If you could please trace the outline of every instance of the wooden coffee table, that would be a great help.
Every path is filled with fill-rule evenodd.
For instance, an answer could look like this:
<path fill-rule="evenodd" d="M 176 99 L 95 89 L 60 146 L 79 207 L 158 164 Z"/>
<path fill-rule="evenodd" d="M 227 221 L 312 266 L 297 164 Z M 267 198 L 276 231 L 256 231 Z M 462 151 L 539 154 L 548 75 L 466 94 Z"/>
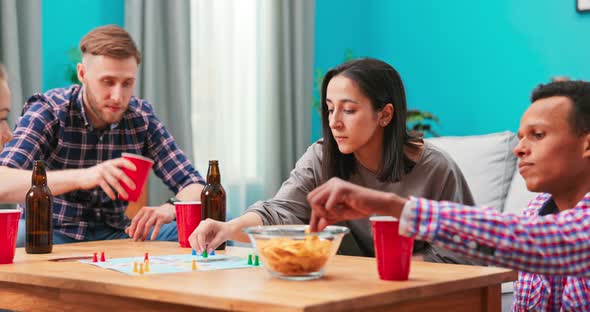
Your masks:
<path fill-rule="evenodd" d="M 90 311 L 129 310 L 154 311 L 170 310 L 181 311 L 229 310 L 242 311 L 484 311 L 501 311 L 500 283 L 517 279 L 515 271 L 500 268 L 439 264 L 413 261 L 409 281 L 399 282 L 383 281 L 377 276 L 375 258 L 336 256 L 328 265 L 326 275 L 319 280 L 300 282 L 280 280 L 272 277 L 261 267 L 241 269 L 137 276 L 131 276 L 71 260 L 76 257 L 91 256 L 93 252 L 105 251 L 108 257 L 142 257 L 146 251 L 153 255 L 180 254 L 188 252 L 172 242 L 134 242 L 130 240 L 112 240 L 95 242 L 55 245 L 53 254 L 31 255 L 25 253 L 24 248 L 17 248 L 14 264 L 0 265 L 0 308 L 19 310 L 38 310 L 53 311 L 76 310 Z M 227 254 L 248 254 L 249 249 L 228 247 Z"/>

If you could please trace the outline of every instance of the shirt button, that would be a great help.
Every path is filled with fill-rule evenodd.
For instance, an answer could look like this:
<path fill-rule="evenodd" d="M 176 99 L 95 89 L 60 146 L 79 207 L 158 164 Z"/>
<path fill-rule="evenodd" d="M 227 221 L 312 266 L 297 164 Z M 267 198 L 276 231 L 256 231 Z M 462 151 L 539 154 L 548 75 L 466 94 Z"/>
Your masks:
<path fill-rule="evenodd" d="M 471 241 L 467 243 L 467 247 L 471 249 L 476 249 L 478 245 L 476 242 L 472 241 Z"/>
<path fill-rule="evenodd" d="M 462 242 L 461 237 L 457 235 L 454 235 L 453 237 L 453 241 L 458 244 Z"/>

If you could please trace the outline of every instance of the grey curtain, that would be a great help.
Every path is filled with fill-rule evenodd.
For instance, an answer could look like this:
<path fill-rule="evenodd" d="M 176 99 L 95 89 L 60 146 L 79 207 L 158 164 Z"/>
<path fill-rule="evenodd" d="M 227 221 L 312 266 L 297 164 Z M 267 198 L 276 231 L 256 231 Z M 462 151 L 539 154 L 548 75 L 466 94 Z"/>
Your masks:
<path fill-rule="evenodd" d="M 260 0 L 261 18 L 261 38 L 270 44 L 262 44 L 264 57 L 262 73 L 275 72 L 271 75 L 278 79 L 271 81 L 260 79 L 262 94 L 277 105 L 275 123 L 271 129 L 278 132 L 274 142 L 280 155 L 277 168 L 281 182 L 286 179 L 298 159 L 306 150 L 310 143 L 311 131 L 312 96 L 313 86 L 315 0 Z"/>
<path fill-rule="evenodd" d="M 176 0 L 172 1 L 160 0 L 145 1 L 141 0 L 125 0 L 125 27 L 131 34 L 143 55 L 138 77 L 136 95 L 147 100 L 154 105 L 157 115 L 175 138 L 177 143 L 185 152 L 193 162 L 193 150 L 191 138 L 191 122 L 190 118 L 191 106 L 190 79 L 190 0 Z M 159 179 L 152 175 L 150 178 L 148 202 L 151 205 L 159 205 L 172 195 Z M 204 176 L 203 168 L 198 168 Z"/>
<path fill-rule="evenodd" d="M 11 111 L 9 115 L 9 123 L 13 125 L 20 114 L 24 101 L 35 92 L 40 92 L 42 83 L 41 52 L 41 0 L 0 0 L 0 62 L 4 63 L 8 72 L 8 83 L 12 93 L 11 106 Z M 13 207 L 12 205 L 4 205 L 4 208 Z"/>

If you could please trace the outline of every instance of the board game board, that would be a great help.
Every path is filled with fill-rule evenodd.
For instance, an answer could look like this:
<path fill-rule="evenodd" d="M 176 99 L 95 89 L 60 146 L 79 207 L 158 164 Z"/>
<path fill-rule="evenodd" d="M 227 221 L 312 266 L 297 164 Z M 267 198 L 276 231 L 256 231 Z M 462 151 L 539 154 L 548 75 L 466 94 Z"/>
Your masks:
<path fill-rule="evenodd" d="M 134 272 L 134 265 L 144 264 L 144 257 L 116 258 L 108 258 L 103 262 L 94 262 L 90 260 L 79 260 L 80 262 L 124 273 L 130 275 L 146 275 L 198 271 L 205 271 L 254 267 L 256 266 L 248 263 L 247 259 L 234 256 L 218 255 L 217 254 L 204 258 L 199 255 L 182 254 L 182 255 L 149 256 L 149 270 L 142 273 Z M 196 269 L 193 269 L 193 260 L 196 260 Z"/>

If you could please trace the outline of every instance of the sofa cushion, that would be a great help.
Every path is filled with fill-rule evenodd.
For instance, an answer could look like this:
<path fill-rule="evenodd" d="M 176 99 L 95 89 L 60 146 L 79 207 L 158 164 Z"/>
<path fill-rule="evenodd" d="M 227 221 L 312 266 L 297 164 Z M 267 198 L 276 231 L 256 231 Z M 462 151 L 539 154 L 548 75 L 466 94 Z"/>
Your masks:
<path fill-rule="evenodd" d="M 483 135 L 453 137 L 449 136 L 445 137 L 429 138 L 427 140 L 450 154 L 462 171 L 468 183 L 477 205 L 491 206 L 503 212 L 506 198 L 516 166 L 516 158 L 512 152 L 517 143 L 517 138 L 515 134 L 508 131 Z"/>
<path fill-rule="evenodd" d="M 503 212 L 509 212 L 519 214 L 527 207 L 529 201 L 535 198 L 539 193 L 530 192 L 526 187 L 525 180 L 520 174 L 516 165 L 515 170 L 510 187 L 509 188 Z"/>

